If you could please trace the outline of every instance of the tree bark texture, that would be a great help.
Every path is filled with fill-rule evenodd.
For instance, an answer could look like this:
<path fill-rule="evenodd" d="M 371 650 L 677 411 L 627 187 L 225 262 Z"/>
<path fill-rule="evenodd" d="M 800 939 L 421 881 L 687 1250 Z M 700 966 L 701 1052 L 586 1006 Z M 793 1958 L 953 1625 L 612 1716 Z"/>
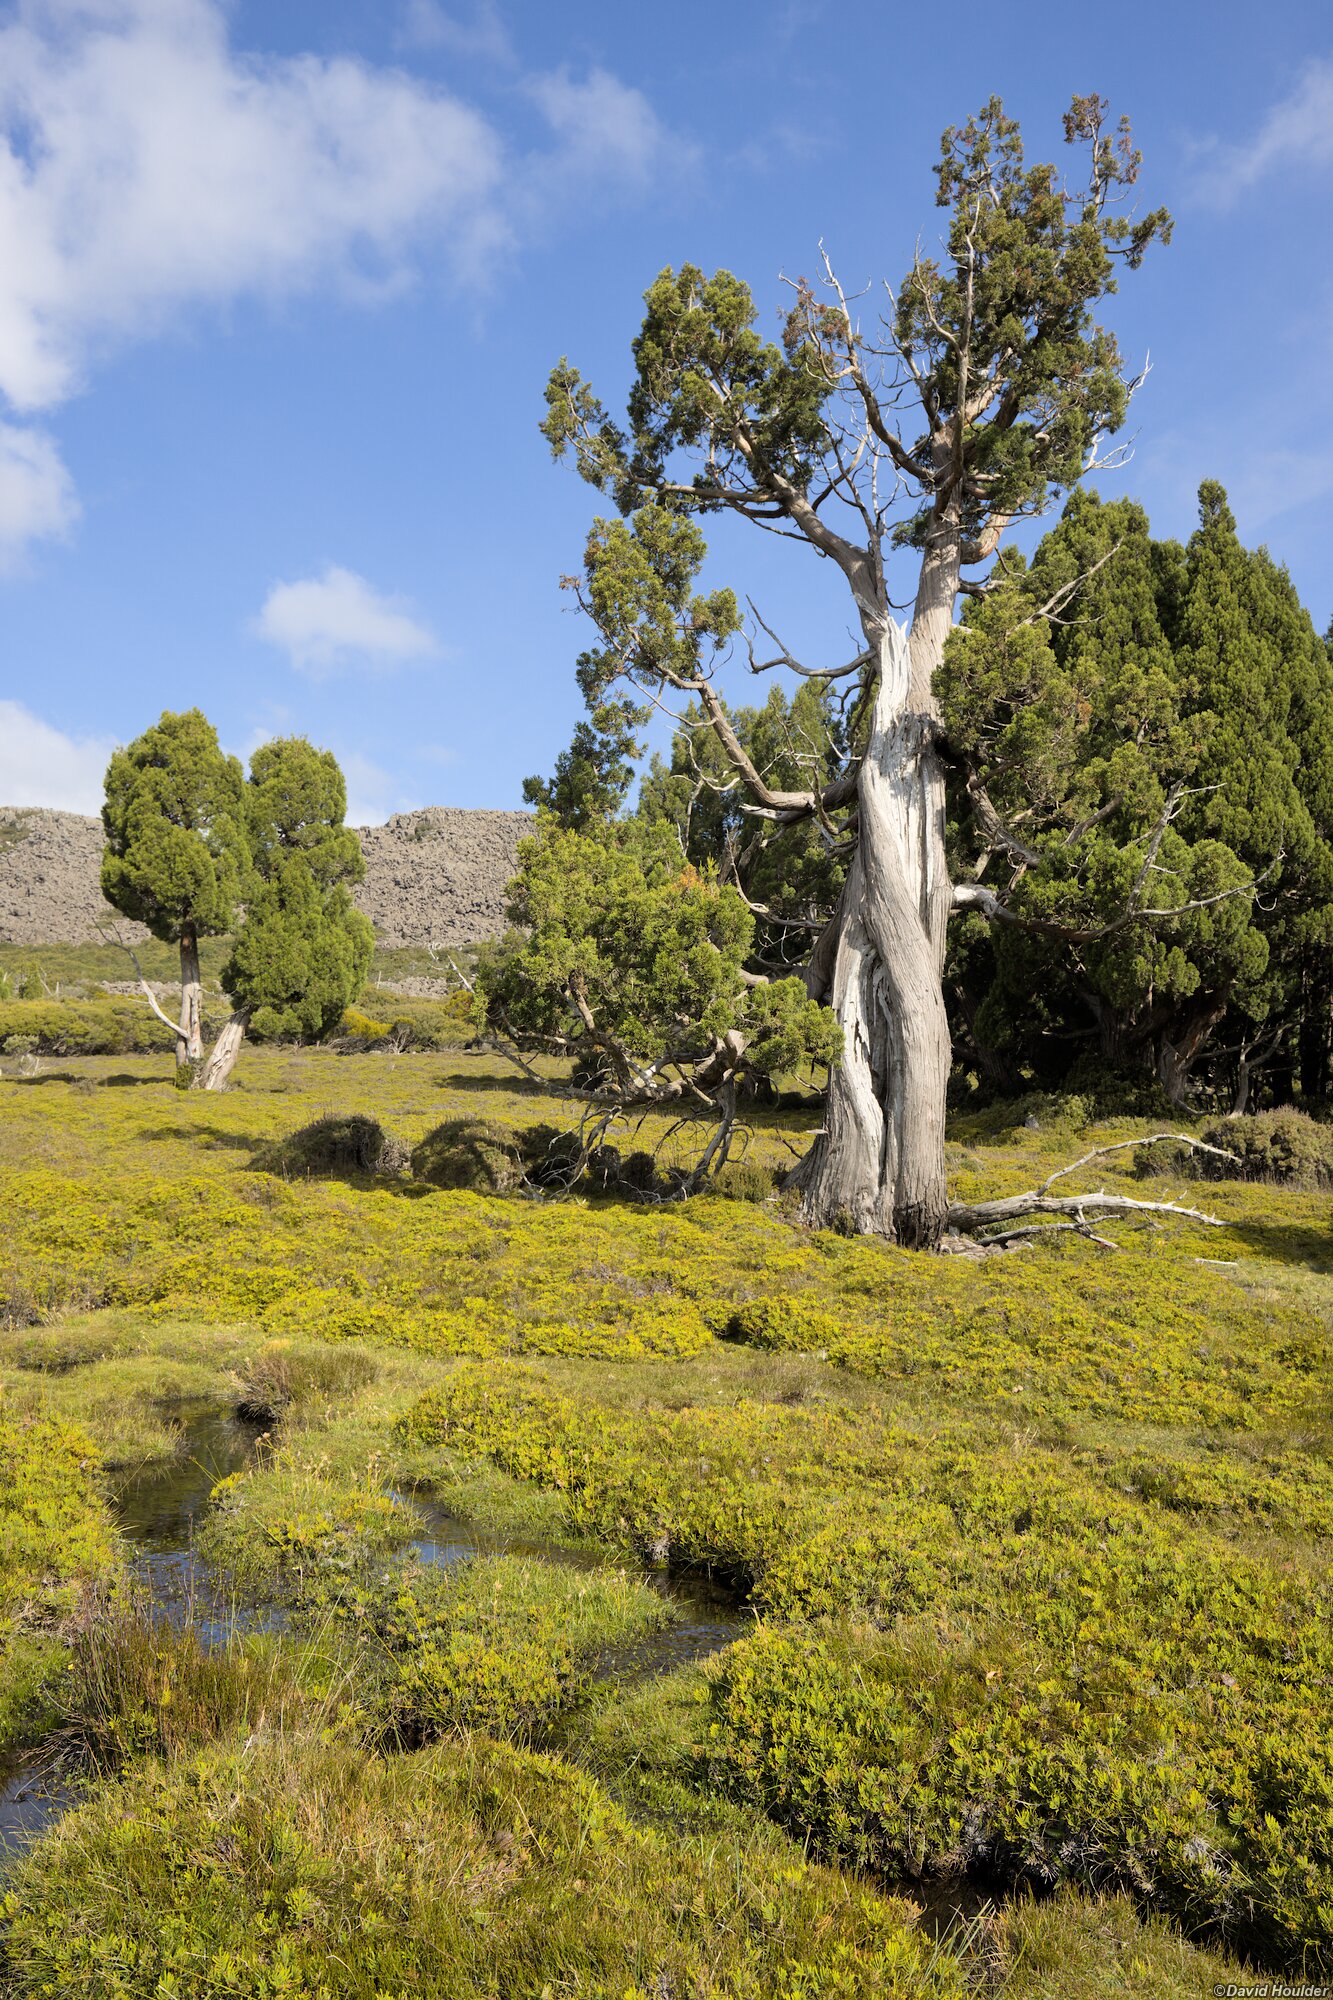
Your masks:
<path fill-rule="evenodd" d="M 201 1088 L 210 1091 L 224 1091 L 241 1049 L 250 1017 L 248 1009 L 237 1009 L 231 1016 L 219 1034 L 200 1075 L 199 1082 Z"/>
<path fill-rule="evenodd" d="M 944 777 L 937 749 L 931 675 L 949 625 L 953 591 L 945 578 L 933 576 L 927 556 L 912 637 L 886 615 L 866 627 L 880 660 L 867 746 L 858 777 L 858 846 L 834 922 L 836 942 L 825 996 L 844 1030 L 844 1053 L 831 1078 L 824 1127 L 795 1174 L 807 1220 L 817 1226 L 884 1235 L 909 1247 L 934 1248 L 946 1228 L 948 1208 L 944 1163 L 944 1114 L 951 1053 L 943 987 L 945 938 L 951 895 L 944 847 Z"/>
<path fill-rule="evenodd" d="M 180 943 L 181 981 L 181 1009 L 177 1061 L 182 1066 L 197 1066 L 203 1059 L 202 1004 L 202 987 L 197 936 L 191 929 L 182 934 Z"/>
<path fill-rule="evenodd" d="M 1214 1030 L 1224 1016 L 1229 992 L 1224 991 L 1207 997 L 1196 1005 L 1177 1040 L 1173 1043 L 1165 1032 L 1160 1035 L 1156 1055 L 1157 1079 L 1172 1106 L 1183 1107 L 1187 1099 L 1192 1071 Z"/>

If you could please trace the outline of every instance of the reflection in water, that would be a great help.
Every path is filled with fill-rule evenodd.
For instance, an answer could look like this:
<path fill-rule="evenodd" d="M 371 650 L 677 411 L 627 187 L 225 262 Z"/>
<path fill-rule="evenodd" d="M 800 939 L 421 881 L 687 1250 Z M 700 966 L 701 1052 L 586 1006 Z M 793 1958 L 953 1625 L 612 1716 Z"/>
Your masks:
<path fill-rule="evenodd" d="M 181 1449 L 171 1460 L 152 1465 L 119 1481 L 112 1497 L 120 1531 L 131 1541 L 162 1547 L 184 1548 L 218 1481 L 242 1469 L 253 1459 L 261 1432 L 229 1414 L 208 1406 L 185 1416 Z"/>
<path fill-rule="evenodd" d="M 79 1787 L 76 1781 L 60 1771 L 50 1759 L 40 1752 L 5 1765 L 0 1771 L 0 1856 L 24 1848 L 76 1801 Z"/>
<path fill-rule="evenodd" d="M 219 1481 L 246 1467 L 255 1457 L 262 1431 L 210 1406 L 188 1419 L 181 1451 L 171 1461 L 153 1466 L 120 1483 L 114 1498 L 120 1532 L 133 1544 L 128 1569 L 151 1606 L 153 1615 L 177 1627 L 191 1626 L 206 1648 L 223 1646 L 234 1632 L 284 1630 L 288 1616 L 279 1605 L 240 1606 L 225 1581 L 193 1546 L 194 1529 Z"/>

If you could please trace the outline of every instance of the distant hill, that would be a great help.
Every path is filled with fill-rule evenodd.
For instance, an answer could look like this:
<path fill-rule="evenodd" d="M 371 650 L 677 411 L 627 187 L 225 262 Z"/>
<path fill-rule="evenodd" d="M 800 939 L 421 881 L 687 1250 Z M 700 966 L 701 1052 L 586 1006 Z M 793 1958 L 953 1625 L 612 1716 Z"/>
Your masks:
<path fill-rule="evenodd" d="M 355 896 L 359 907 L 372 919 L 379 942 L 391 947 L 470 944 L 498 935 L 503 928 L 503 893 L 515 867 L 517 843 L 534 823 L 525 812 L 430 807 L 393 816 L 384 826 L 360 829 L 368 877 Z M 79 944 L 96 940 L 98 921 L 109 917 L 124 924 L 103 902 L 98 887 L 103 828 L 97 818 L 53 810 L 0 807 L 0 941 L 22 944 Z"/>

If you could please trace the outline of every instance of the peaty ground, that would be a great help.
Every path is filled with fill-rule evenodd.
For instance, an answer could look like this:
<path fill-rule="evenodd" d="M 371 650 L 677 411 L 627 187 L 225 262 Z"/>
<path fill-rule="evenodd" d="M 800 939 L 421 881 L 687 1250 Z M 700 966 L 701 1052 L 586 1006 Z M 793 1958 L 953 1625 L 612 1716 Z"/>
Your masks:
<path fill-rule="evenodd" d="M 928 1259 L 800 1229 L 778 1201 L 543 1203 L 351 1168 L 307 1173 L 291 1137 L 323 1114 L 363 1114 L 410 1148 L 441 1124 L 476 1126 L 483 1163 L 503 1130 L 553 1118 L 552 1104 L 487 1057 L 253 1051 L 223 1098 L 178 1095 L 160 1059 L 85 1059 L 0 1083 L 0 1611 L 6 1648 L 0 1728 L 11 1748 L 57 1731 L 85 1795 L 7 1879 L 0 1992 L 75 1995 L 469 1993 L 638 1996 L 983 1993 L 1009 1996 L 1191 1995 L 1277 1970 L 1315 1979 L 1333 1960 L 1333 1665 L 1326 1556 L 1333 1515 L 1332 1260 L 1326 1197 L 1262 1186 L 1181 1187 L 1226 1224 L 1122 1229 L 1117 1252 L 1066 1236 L 1006 1257 Z M 197 1551 L 236 1606 L 282 1611 L 277 1633 L 238 1626 L 221 1646 L 153 1621 L 114 1510 L 126 1479 L 181 1452 L 187 1418 L 244 1407 L 266 1440 L 200 1516 Z M 1016 1192 L 1082 1152 L 1148 1127 L 1012 1126 L 993 1113 L 956 1127 L 950 1172 L 964 1194 Z M 705 1661 L 650 1673 L 654 1636 L 681 1608 L 650 1581 L 661 1565 L 722 1579 L 740 1610 L 731 1643 Z M 803 1144 L 810 1113 L 762 1113 L 748 1162 L 774 1169 Z M 439 1514 L 473 1525 L 475 1557 L 443 1571 L 413 1552 Z M 1138 1192 L 1128 1153 L 1097 1165 L 1106 1184 Z"/>

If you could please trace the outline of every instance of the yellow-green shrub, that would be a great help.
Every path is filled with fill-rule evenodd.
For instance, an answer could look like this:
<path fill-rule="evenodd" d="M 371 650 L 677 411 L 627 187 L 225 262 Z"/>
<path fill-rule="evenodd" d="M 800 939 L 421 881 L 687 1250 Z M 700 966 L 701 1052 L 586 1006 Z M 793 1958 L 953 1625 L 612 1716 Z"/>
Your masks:
<path fill-rule="evenodd" d="M 176 1038 L 142 1000 L 109 997 L 101 1000 L 26 999 L 0 1002 L 0 1049 L 11 1038 L 31 1038 L 43 1054 L 73 1056 L 172 1052 Z M 222 1023 L 215 1006 L 209 1012 L 206 1026 L 213 1032 Z"/>
<path fill-rule="evenodd" d="M 40 1418 L 18 1418 L 8 1414 L 0 1401 L 0 1617 L 43 1625 L 71 1608 L 81 1585 L 115 1567 L 113 1536 L 99 1487 L 97 1454 L 86 1434 L 74 1426 Z"/>
<path fill-rule="evenodd" d="M 49 1676 L 59 1652 L 58 1632 L 83 1590 L 118 1571 L 119 1555 L 99 1486 L 97 1456 L 89 1438 L 79 1427 L 48 1419 L 18 1416 L 7 1411 L 0 1396 L 0 1756 L 51 1723 Z"/>
<path fill-rule="evenodd" d="M 338 1035 L 360 1042 L 370 1043 L 381 1042 L 387 1038 L 390 1032 L 390 1023 L 368 1015 L 359 1006 L 350 1006 L 344 1010 L 338 1025 Z"/>
<path fill-rule="evenodd" d="M 661 1597 L 642 1582 L 612 1571 L 583 1571 L 528 1559 L 504 1556 L 472 1559 L 447 1570 L 420 1569 L 407 1575 L 393 1593 L 369 1608 L 374 1628 L 393 1658 L 383 1697 L 388 1724 L 397 1739 L 417 1744 L 444 1733 L 472 1728 L 498 1735 L 526 1735 L 579 1692 L 584 1681 L 578 1669 L 597 1649 L 641 1635 L 669 1621 L 671 1613 Z"/>

